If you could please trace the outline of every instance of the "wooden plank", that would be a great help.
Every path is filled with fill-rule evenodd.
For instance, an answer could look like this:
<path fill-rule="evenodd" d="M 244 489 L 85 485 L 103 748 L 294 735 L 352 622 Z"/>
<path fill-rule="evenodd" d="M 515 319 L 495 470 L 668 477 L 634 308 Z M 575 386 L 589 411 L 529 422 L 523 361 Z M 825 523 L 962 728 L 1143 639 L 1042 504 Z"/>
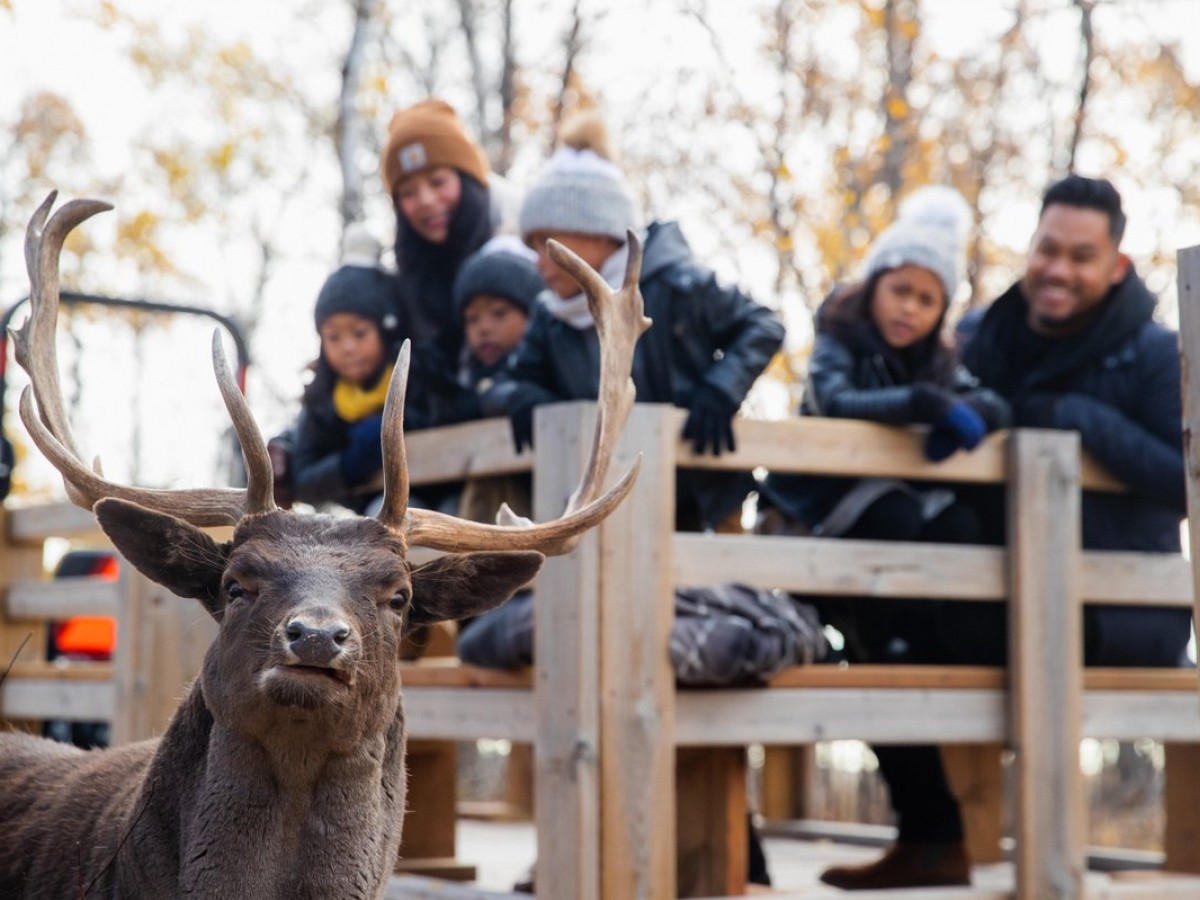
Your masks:
<path fill-rule="evenodd" d="M 932 742 L 992 742 L 1005 740 L 1007 720 L 1004 691 L 959 689 L 943 690 L 921 689 L 895 690 L 781 688 L 766 690 L 681 690 L 676 697 L 676 742 L 681 746 L 742 746 L 752 743 L 789 745 L 827 740 L 848 739 L 892 743 L 925 744 Z"/>
<path fill-rule="evenodd" d="M 47 537 L 86 538 L 95 540 L 98 545 L 108 545 L 107 541 L 89 510 L 82 509 L 69 502 L 61 502 L 14 508 L 8 511 L 8 538 L 11 543 L 25 544 L 30 543 L 40 545 Z"/>
<path fill-rule="evenodd" d="M 986 744 L 946 744 L 940 748 L 947 778 L 953 793 L 958 800 L 963 820 L 968 857 L 974 865 L 997 863 L 1004 859 L 1002 853 L 1004 789 L 1002 758 L 1004 747 L 1002 743 Z"/>
<path fill-rule="evenodd" d="M 163 732 L 188 686 L 200 671 L 204 655 L 218 630 L 215 622 L 197 601 L 176 597 L 164 587 L 148 580 L 122 558 L 120 566 L 117 652 L 114 660 L 117 704 L 113 720 L 113 742 L 122 743 L 157 736 Z"/>
<path fill-rule="evenodd" d="M 748 869 L 748 839 L 747 768 L 744 748 L 681 748 L 676 755 L 675 775 L 677 799 L 675 821 L 677 844 L 677 891 L 680 898 L 710 897 L 717 895 L 739 895 L 745 892 Z"/>
<path fill-rule="evenodd" d="M 539 895 L 586 900 L 600 899 L 600 811 L 598 653 L 599 536 L 593 531 L 569 555 L 548 559 L 539 578 L 535 610 L 535 698 L 536 702 L 535 803 L 538 818 L 536 880 Z M 534 478 L 534 508 L 537 521 L 547 521 L 561 514 L 588 457 L 595 404 L 573 404 L 569 406 L 540 407 L 535 411 L 536 463 Z"/>
<path fill-rule="evenodd" d="M 516 454 L 513 448 L 509 420 L 505 417 L 496 417 L 407 433 L 405 437 L 409 475 L 412 486 L 456 480 L 477 476 L 506 475 L 531 471 L 534 456 L 530 453 Z"/>
<path fill-rule="evenodd" d="M 519 894 L 498 892 L 478 888 L 468 885 L 453 884 L 440 879 L 411 875 L 397 875 L 390 878 L 383 900 L 530 900 L 530 895 L 526 893 Z"/>
<path fill-rule="evenodd" d="M 1075 432 L 1017 431 L 1009 441 L 1010 460 L 1008 544 L 1010 548 L 1010 613 L 1011 741 L 1015 752 L 1016 818 L 1016 896 L 1022 900 L 1051 897 L 1074 898 L 1082 896 L 1084 863 L 1084 798 L 1078 760 L 1081 726 L 1082 663 L 1081 654 L 1082 606 L 1079 602 L 1079 438 Z"/>
<path fill-rule="evenodd" d="M 1200 741 L 1200 708 L 1194 693 L 1176 690 L 1168 693 L 1143 691 L 1136 692 L 1124 691 L 1088 691 L 1083 699 L 1081 729 L 1083 736 L 1127 740 L 1136 740 L 1147 737 L 1170 741 Z"/>
<path fill-rule="evenodd" d="M 1000 667 L 917 665 L 857 664 L 797 666 L 786 669 L 770 680 L 770 687 L 796 687 L 921 688 L 1005 689 L 1008 680 L 1006 671 Z M 1196 690 L 1198 675 L 1197 669 L 1124 668 L 1096 667 L 1084 669 L 1084 688 L 1089 691 L 1117 691 L 1190 692 Z"/>
<path fill-rule="evenodd" d="M 468 687 L 491 688 L 533 688 L 533 668 L 510 671 L 484 668 L 465 664 L 453 657 L 429 657 L 413 662 L 402 663 L 400 668 L 402 683 L 405 687 Z"/>
<path fill-rule="evenodd" d="M 933 553 L 930 544 L 748 535 L 676 534 L 673 539 L 675 559 L 671 578 L 679 587 L 738 581 L 765 588 L 777 588 L 801 594 L 933 598 L 950 597 L 972 600 L 999 600 L 1005 596 L 1004 565 L 1006 554 L 997 548 L 939 545 Z"/>
<path fill-rule="evenodd" d="M 6 600 L 6 614 L 11 619 L 63 619 L 75 616 L 116 616 L 118 586 L 114 581 L 82 576 L 48 580 L 26 578 L 16 579 L 9 588 Z"/>
<path fill-rule="evenodd" d="M 992 547 L 794 537 L 703 534 L 675 534 L 673 580 L 679 586 L 701 585 L 735 580 L 760 587 L 821 596 L 862 596 L 995 601 L 1007 598 L 1007 551 Z M 1086 602 L 1131 605 L 1192 606 L 1191 565 L 1179 555 L 1094 551 L 1083 554 L 1081 590 Z"/>
<path fill-rule="evenodd" d="M 58 719 L 72 721 L 107 721 L 113 718 L 115 707 L 115 692 L 112 683 L 82 680 L 40 679 L 12 679 L 6 681 L 0 689 L 0 716 L 12 719 Z"/>
<path fill-rule="evenodd" d="M 678 433 L 674 408 L 639 403 L 633 409 L 612 463 L 616 477 L 641 453 L 641 471 L 631 494 L 599 527 L 601 553 L 599 622 L 601 719 L 602 897 L 608 900 L 676 897 L 674 750 L 674 678 L 668 651 L 674 609 L 670 559 L 674 526 L 674 449 Z"/>
<path fill-rule="evenodd" d="M 9 678 L 14 680 L 27 679 L 35 679 L 51 681 L 89 681 L 104 682 L 113 680 L 114 670 L 113 664 L 106 662 L 68 662 L 60 660 L 55 662 L 42 661 L 18 663 L 12 667 L 8 674 Z"/>
<path fill-rule="evenodd" d="M 403 689 L 407 733 L 413 738 L 463 740 L 493 738 L 532 743 L 537 733 L 536 723 L 541 707 L 535 705 L 534 693 L 525 689 L 492 688 L 475 690 L 452 687 L 430 687 L 405 685 Z"/>
<path fill-rule="evenodd" d="M 1200 523 L 1200 436 L 1200 245 L 1178 250 L 1177 256 L 1177 286 L 1179 301 L 1182 394 L 1183 404 L 1183 431 L 1189 519 L 1192 523 Z M 1191 527 L 1190 541 L 1195 608 L 1194 621 L 1200 622 L 1200 527 Z"/>
<path fill-rule="evenodd" d="M 1006 444 L 1010 432 L 993 433 L 971 454 L 957 454 L 937 464 L 926 459 L 922 449 L 924 431 L 855 420 L 811 417 L 776 420 L 755 420 L 738 417 L 734 422 L 738 450 L 718 457 L 694 454 L 688 441 L 678 441 L 675 458 L 680 467 L 714 470 L 750 470 L 762 466 L 774 472 L 883 477 L 970 483 L 1001 483 L 1006 479 Z M 1085 456 L 1081 463 L 1082 486 L 1091 490 L 1122 491 L 1126 488 L 1092 458 Z M 681 430 L 686 411 L 678 410 L 673 413 Z"/>
<path fill-rule="evenodd" d="M 406 758 L 408 782 L 406 824 L 400 845 L 400 861 L 410 864 L 419 860 L 453 860 L 456 856 L 456 840 L 457 748 L 453 741 L 408 740 Z M 406 864 L 405 869 L 412 872 L 411 866 Z"/>
<path fill-rule="evenodd" d="M 0 615 L 0 672 L 12 665 L 45 660 L 48 639 L 44 622 L 14 622 Z M 12 545 L 11 536 L 14 525 L 14 511 L 0 507 L 0 533 L 5 535 L 6 545 L 0 555 L 0 585 L 9 585 L 18 579 L 43 577 L 43 550 L 41 542 L 16 546 Z M 5 716 L 0 708 L 0 720 Z"/>
<path fill-rule="evenodd" d="M 1200 746 L 1194 743 L 1169 743 L 1164 744 L 1165 760 L 1163 800 L 1165 808 L 1164 848 L 1165 854 L 1165 870 L 1175 872 L 1200 873 L 1200 783 Z"/>

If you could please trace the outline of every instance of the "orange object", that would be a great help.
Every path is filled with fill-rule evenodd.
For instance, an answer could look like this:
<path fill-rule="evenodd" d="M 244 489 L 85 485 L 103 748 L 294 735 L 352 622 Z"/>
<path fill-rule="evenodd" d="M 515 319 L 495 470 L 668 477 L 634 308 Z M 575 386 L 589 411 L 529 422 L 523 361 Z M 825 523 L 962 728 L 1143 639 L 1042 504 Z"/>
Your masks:
<path fill-rule="evenodd" d="M 111 617 L 77 616 L 60 625 L 55 642 L 60 653 L 66 655 L 79 655 L 91 658 L 110 658 L 115 647 L 116 639 L 116 620 Z"/>

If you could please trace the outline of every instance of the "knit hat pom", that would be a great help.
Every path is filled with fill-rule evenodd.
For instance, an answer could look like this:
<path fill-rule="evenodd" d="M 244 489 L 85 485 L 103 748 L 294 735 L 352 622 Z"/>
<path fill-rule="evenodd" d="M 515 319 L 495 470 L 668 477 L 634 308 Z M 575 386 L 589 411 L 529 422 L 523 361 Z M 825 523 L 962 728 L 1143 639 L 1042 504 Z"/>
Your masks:
<path fill-rule="evenodd" d="M 382 245 L 364 224 L 355 221 L 347 226 L 343 236 L 341 261 L 343 265 L 353 265 L 367 267 L 375 267 L 379 265 L 382 249 Z"/>
<path fill-rule="evenodd" d="M 948 302 L 955 294 L 964 272 L 966 247 L 972 220 L 971 208 L 962 195 L 952 188 L 937 185 L 920 188 L 901 203 L 897 220 L 877 237 L 867 256 L 866 277 L 907 265 L 915 265 L 926 269 L 936 275 L 942 284 Z"/>
<path fill-rule="evenodd" d="M 539 179 L 526 196 L 519 218 L 520 233 L 526 238 L 538 232 L 557 232 L 610 237 L 619 243 L 624 243 L 627 231 L 638 229 L 639 222 L 631 192 L 620 169 L 613 162 L 606 128 L 594 111 L 577 115 L 565 121 L 559 132 L 559 148 L 547 163 Z"/>

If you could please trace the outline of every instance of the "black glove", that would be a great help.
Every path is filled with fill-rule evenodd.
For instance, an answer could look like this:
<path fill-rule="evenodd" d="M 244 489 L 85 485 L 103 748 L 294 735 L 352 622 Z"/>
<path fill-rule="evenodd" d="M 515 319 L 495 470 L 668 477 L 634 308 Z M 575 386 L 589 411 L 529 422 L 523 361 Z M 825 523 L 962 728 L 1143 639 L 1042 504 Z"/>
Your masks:
<path fill-rule="evenodd" d="M 537 403 L 533 401 L 527 401 L 513 407 L 510 412 L 510 419 L 515 452 L 520 453 L 526 448 L 533 449 L 534 445 L 533 424 L 533 416 Z"/>
<path fill-rule="evenodd" d="M 1025 427 L 1040 428 L 1058 428 L 1058 405 L 1061 398 L 1060 394 L 1045 392 L 1034 392 L 1017 402 L 1015 410 L 1015 420 L 1017 425 Z"/>
<path fill-rule="evenodd" d="M 1012 411 L 1007 401 L 993 391 L 985 388 L 978 388 L 961 395 L 961 399 L 972 407 L 983 419 L 989 433 L 995 431 L 1011 427 L 1012 423 Z"/>
<path fill-rule="evenodd" d="M 358 421 L 349 427 L 347 434 L 347 444 L 340 454 L 340 465 L 343 478 L 348 486 L 357 486 L 367 481 L 382 469 L 382 454 L 381 437 L 382 415 L 378 414 Z"/>
<path fill-rule="evenodd" d="M 292 467 L 291 463 L 292 455 L 290 441 L 283 438 L 273 438 L 267 443 L 268 454 L 272 465 L 273 475 L 273 492 L 276 505 L 283 509 L 288 509 L 292 506 L 294 498 L 292 488 Z"/>
<path fill-rule="evenodd" d="M 689 413 L 682 432 L 682 437 L 692 442 L 693 452 L 700 454 L 710 447 L 712 455 L 719 456 L 723 449 L 733 452 L 736 448 L 732 425 L 732 420 L 738 409 L 738 405 L 728 398 L 722 391 L 707 384 L 700 384 L 694 392 Z"/>
<path fill-rule="evenodd" d="M 954 394 L 947 390 L 927 382 L 916 382 L 911 387 L 911 414 L 913 422 L 934 425 L 938 424 L 949 414 L 951 409 L 958 401 Z"/>

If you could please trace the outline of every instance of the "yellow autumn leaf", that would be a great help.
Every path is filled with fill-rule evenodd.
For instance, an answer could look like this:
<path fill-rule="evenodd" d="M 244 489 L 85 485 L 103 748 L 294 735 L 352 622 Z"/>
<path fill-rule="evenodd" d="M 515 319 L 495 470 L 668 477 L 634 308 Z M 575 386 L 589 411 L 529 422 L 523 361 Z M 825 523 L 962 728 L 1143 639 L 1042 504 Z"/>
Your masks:
<path fill-rule="evenodd" d="M 785 162 L 781 162 L 776 170 L 776 176 L 781 180 L 786 181 L 790 181 L 792 177 L 791 171 Z"/>
<path fill-rule="evenodd" d="M 910 107 L 903 97 L 895 95 L 888 98 L 886 105 L 888 114 L 891 118 L 899 120 L 907 117 L 910 111 Z"/>

